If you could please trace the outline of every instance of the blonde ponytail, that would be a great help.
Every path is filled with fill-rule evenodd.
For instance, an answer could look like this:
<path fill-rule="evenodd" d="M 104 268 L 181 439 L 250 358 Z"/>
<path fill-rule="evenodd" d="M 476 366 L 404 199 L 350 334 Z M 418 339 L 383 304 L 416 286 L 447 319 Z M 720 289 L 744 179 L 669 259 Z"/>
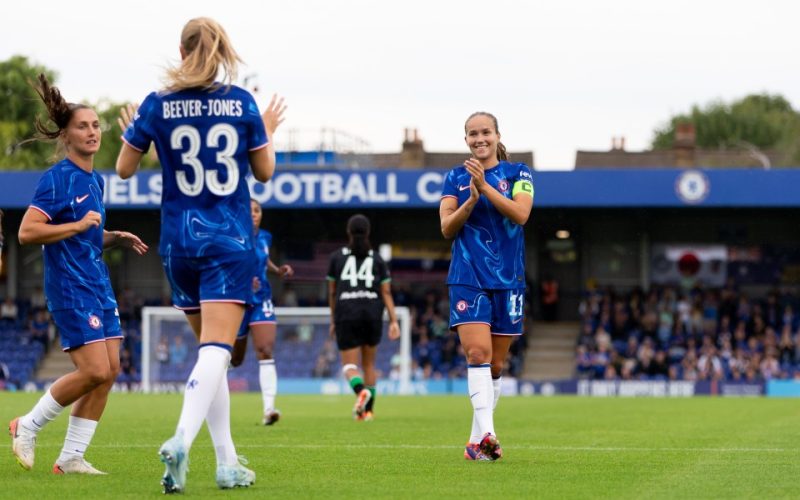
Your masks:
<path fill-rule="evenodd" d="M 202 17 L 190 20 L 184 27 L 181 36 L 181 46 L 184 52 L 184 57 L 179 66 L 168 68 L 165 80 L 166 88 L 171 91 L 178 91 L 191 88 L 203 88 L 216 89 L 221 85 L 215 84 L 221 66 L 224 74 L 222 81 L 225 85 L 231 85 L 237 76 L 238 68 L 238 63 L 242 61 L 232 46 L 227 34 L 220 24 L 209 18 Z"/>

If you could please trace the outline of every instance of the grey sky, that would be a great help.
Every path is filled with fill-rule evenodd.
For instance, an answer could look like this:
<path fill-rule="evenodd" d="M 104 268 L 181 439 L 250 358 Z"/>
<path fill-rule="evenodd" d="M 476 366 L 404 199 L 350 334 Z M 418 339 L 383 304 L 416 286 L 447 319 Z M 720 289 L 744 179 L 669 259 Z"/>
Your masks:
<path fill-rule="evenodd" d="M 763 91 L 785 95 L 797 109 L 800 102 L 800 71 L 798 65 L 800 3 L 788 1 L 610 1 L 408 0 L 400 2 L 325 0 L 291 1 L 194 0 L 142 2 L 40 0 L 6 5 L 0 36 L 0 60 L 19 53 L 58 71 L 60 88 L 70 100 L 139 100 L 159 86 L 163 66 L 176 59 L 181 27 L 190 18 L 205 15 L 221 21 L 246 64 L 240 74 L 258 73 L 262 107 L 273 90 L 285 96 L 290 106 L 285 127 L 309 131 L 330 126 L 367 139 L 375 152 L 398 151 L 404 127 L 417 127 L 429 151 L 464 151 L 462 123 L 475 110 L 492 111 L 499 119 L 503 142 L 512 150 L 535 150 L 537 168 L 572 168 L 576 149 L 608 149 L 612 136 L 625 135 L 628 149 L 646 149 L 655 129 L 672 114 L 717 98 L 728 100 Z"/>

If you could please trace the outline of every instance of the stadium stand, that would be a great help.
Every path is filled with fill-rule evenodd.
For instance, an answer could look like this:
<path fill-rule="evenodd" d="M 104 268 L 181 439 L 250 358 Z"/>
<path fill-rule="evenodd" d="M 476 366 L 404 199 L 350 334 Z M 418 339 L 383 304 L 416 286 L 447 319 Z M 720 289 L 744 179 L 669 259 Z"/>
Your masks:
<path fill-rule="evenodd" d="M 721 288 L 694 288 L 686 291 L 666 286 L 620 293 L 610 287 L 587 290 L 580 306 L 581 327 L 575 354 L 574 373 L 577 378 L 599 380 L 708 380 L 761 382 L 773 379 L 787 379 L 800 376 L 800 317 L 798 296 L 776 289 L 762 296 L 751 297 L 731 283 Z M 447 328 L 447 302 L 444 288 L 431 288 L 415 295 L 408 287 L 399 286 L 395 291 L 396 304 L 409 307 L 412 313 L 412 367 L 414 380 L 462 378 L 465 371 L 463 351 L 456 335 Z M 6 317 L 0 326 L 0 384 L 7 389 L 21 388 L 35 376 L 49 348 L 57 344 L 47 312 L 31 305 L 29 300 L 12 301 L 18 310 L 17 318 Z M 299 326 L 281 331 L 275 351 L 279 376 L 284 378 L 337 377 L 340 367 L 337 348 L 322 331 L 309 332 Z M 141 346 L 140 305 L 162 305 L 157 301 L 144 302 L 126 291 L 127 298 L 136 305 L 122 323 L 127 335 L 121 352 L 122 370 L 117 382 L 124 384 L 135 384 L 141 381 Z M 185 381 L 196 355 L 190 335 L 183 339 L 171 338 L 159 360 L 165 370 L 161 375 L 164 380 Z M 516 378 L 523 374 L 527 335 L 514 344 L 505 372 Z M 392 350 L 381 350 L 376 364 L 383 376 L 391 378 L 397 369 Z M 237 377 L 257 380 L 256 363 L 247 363 L 235 373 Z M 297 297 L 288 287 L 287 301 L 319 306 L 317 298 L 304 296 Z M 50 332 L 43 342 L 35 336 L 43 329 Z M 277 297 L 279 306 L 284 302 L 284 297 Z"/>
<path fill-rule="evenodd" d="M 671 287 L 660 287 L 645 291 L 637 288 L 625 294 L 616 293 L 612 288 L 588 290 L 581 304 L 582 329 L 576 350 L 576 373 L 579 378 L 615 380 L 707 380 L 761 382 L 773 379 L 787 379 L 800 376 L 800 363 L 798 298 L 791 293 L 774 290 L 759 298 L 752 298 L 739 290 L 731 280 L 722 288 L 695 288 L 684 291 Z"/>
<path fill-rule="evenodd" d="M 49 318 L 46 313 L 39 309 L 32 308 L 29 301 L 20 301 L 7 296 L 3 302 L 3 313 L 0 319 L 0 365 L 0 387 L 11 390 L 20 388 L 33 379 L 35 372 L 49 345 Z M 44 313 L 44 338 L 40 337 L 41 327 L 35 318 L 41 318 Z"/>

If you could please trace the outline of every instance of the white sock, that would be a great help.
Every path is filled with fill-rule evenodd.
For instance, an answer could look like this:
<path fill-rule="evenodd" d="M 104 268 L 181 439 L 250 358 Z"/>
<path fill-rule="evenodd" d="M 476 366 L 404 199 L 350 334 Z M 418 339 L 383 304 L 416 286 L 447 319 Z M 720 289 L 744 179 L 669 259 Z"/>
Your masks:
<path fill-rule="evenodd" d="M 221 382 L 214 398 L 208 410 L 206 421 L 207 425 L 214 447 L 218 466 L 223 465 L 234 465 L 238 463 L 238 459 L 231 434 L 230 425 L 230 397 L 227 376 Z"/>
<path fill-rule="evenodd" d="M 39 400 L 31 411 L 20 419 L 21 427 L 30 432 L 36 434 L 48 423 L 56 418 L 64 409 L 53 397 L 49 389 Z"/>
<path fill-rule="evenodd" d="M 473 410 L 472 417 L 472 429 L 469 435 L 469 443 L 480 443 L 483 436 L 481 432 L 481 428 L 478 424 L 478 420 L 475 416 L 475 412 Z M 502 377 L 494 379 L 492 379 L 492 392 L 494 395 L 494 403 L 492 406 L 492 413 L 494 413 L 494 409 L 497 408 L 497 403 L 500 399 L 500 386 L 503 379 Z"/>
<path fill-rule="evenodd" d="M 496 409 L 499 399 L 501 395 L 502 380 L 502 376 L 496 379 L 492 379 L 494 395 L 493 404 L 492 410 Z"/>
<path fill-rule="evenodd" d="M 262 393 L 264 413 L 265 415 L 274 409 L 275 398 L 277 393 L 277 373 L 274 359 L 272 359 L 259 361 L 259 380 Z"/>
<path fill-rule="evenodd" d="M 471 432 L 470 434 L 469 443 L 474 444 L 480 443 L 482 437 L 476 416 L 473 410 L 473 415 Z"/>
<path fill-rule="evenodd" d="M 231 354 L 230 350 L 218 345 L 205 344 L 200 346 L 197 361 L 189 377 L 185 388 L 183 405 L 177 428 L 176 434 L 182 433 L 185 447 L 188 452 L 202 424 L 206 418 L 213 399 L 216 397 L 220 384 L 225 377 Z"/>
<path fill-rule="evenodd" d="M 473 416 L 471 432 L 469 442 L 474 444 L 479 443 L 483 436 L 474 412 Z M 496 379 L 492 379 L 493 389 L 493 405 L 492 410 L 496 409 L 501 393 L 502 376 Z"/>
<path fill-rule="evenodd" d="M 69 424 L 63 448 L 56 462 L 62 463 L 72 457 L 83 457 L 92 439 L 98 424 L 98 421 L 73 416 L 69 416 Z"/>
<path fill-rule="evenodd" d="M 470 400 L 474 410 L 474 418 L 477 422 L 481 438 L 486 433 L 494 433 L 492 401 L 493 403 L 493 388 L 490 368 L 490 364 L 487 363 L 482 365 L 470 365 L 468 368 L 468 387 Z"/>

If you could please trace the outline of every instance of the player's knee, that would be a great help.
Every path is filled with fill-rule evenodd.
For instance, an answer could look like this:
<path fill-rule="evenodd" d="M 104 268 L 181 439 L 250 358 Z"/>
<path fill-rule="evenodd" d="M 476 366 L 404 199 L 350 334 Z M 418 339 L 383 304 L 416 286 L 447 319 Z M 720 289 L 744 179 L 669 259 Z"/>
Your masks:
<path fill-rule="evenodd" d="M 466 349 L 466 356 L 469 364 L 484 364 L 490 362 L 491 358 L 491 350 L 486 348 L 482 346 L 471 346 Z"/>
<path fill-rule="evenodd" d="M 353 371 L 357 372 L 358 370 L 358 366 L 354 364 L 346 364 L 342 366 L 342 375 L 346 377 L 347 377 L 349 373 Z"/>
<path fill-rule="evenodd" d="M 258 360 L 262 361 L 263 360 L 269 360 L 273 358 L 272 346 L 256 346 L 256 353 Z"/>
<path fill-rule="evenodd" d="M 96 367 L 93 367 L 85 372 L 88 384 L 94 387 L 105 384 L 114 380 L 110 366 L 100 366 Z"/>

